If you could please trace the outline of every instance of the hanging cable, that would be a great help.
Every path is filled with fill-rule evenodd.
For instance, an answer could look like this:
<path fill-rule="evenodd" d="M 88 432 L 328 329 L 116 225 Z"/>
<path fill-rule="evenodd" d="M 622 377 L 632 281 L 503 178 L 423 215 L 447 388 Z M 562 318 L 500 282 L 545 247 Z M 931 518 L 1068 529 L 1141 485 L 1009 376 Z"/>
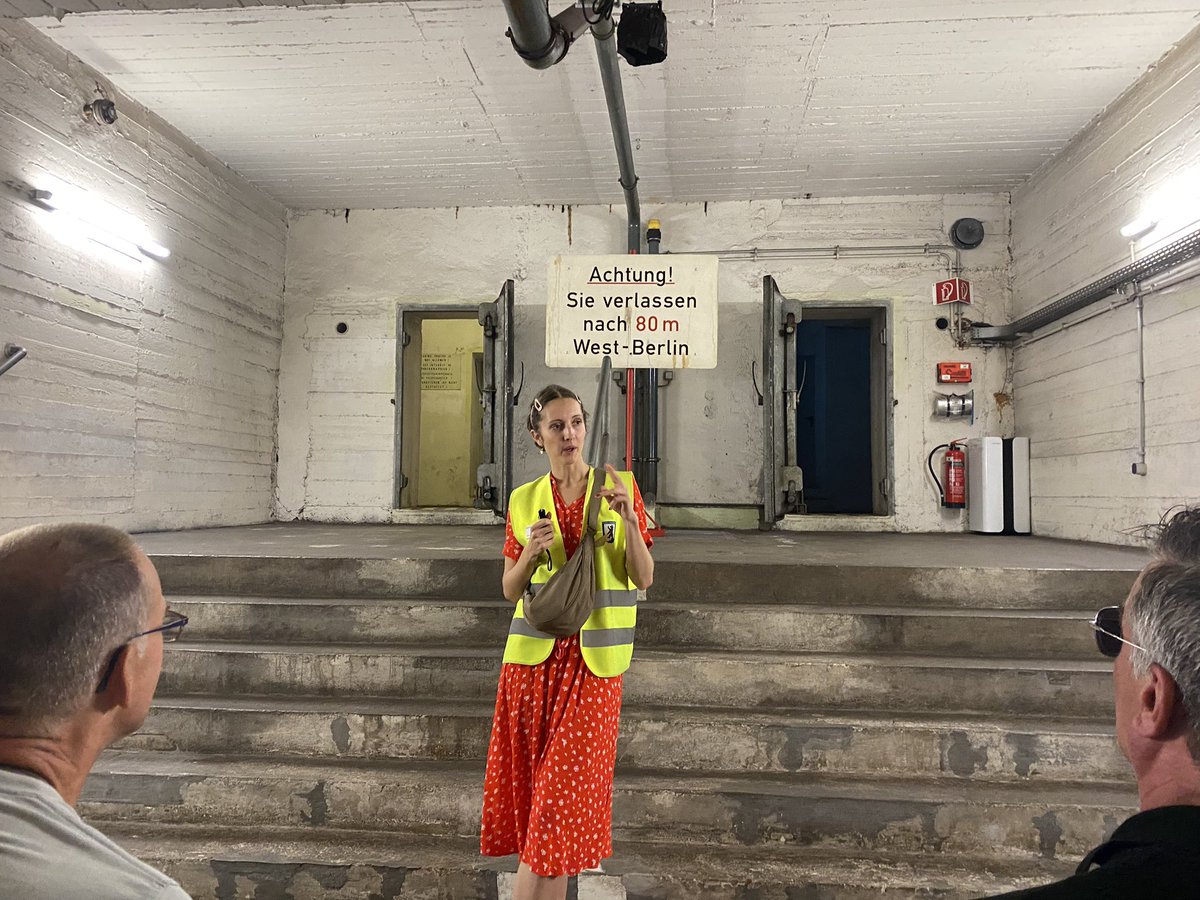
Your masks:
<path fill-rule="evenodd" d="M 588 2 L 585 0 L 580 5 L 584 19 L 589 26 L 593 26 L 608 18 L 611 18 L 615 4 L 615 0 L 591 0 L 590 4 L 594 18 L 590 18 L 587 13 Z"/>
<path fill-rule="evenodd" d="M 932 465 L 932 460 L 935 454 L 940 450 L 949 448 L 951 444 L 941 444 L 934 448 L 930 453 L 927 459 L 927 467 L 930 475 L 933 479 L 937 487 L 939 498 L 944 497 L 944 491 L 940 480 L 937 476 Z"/>

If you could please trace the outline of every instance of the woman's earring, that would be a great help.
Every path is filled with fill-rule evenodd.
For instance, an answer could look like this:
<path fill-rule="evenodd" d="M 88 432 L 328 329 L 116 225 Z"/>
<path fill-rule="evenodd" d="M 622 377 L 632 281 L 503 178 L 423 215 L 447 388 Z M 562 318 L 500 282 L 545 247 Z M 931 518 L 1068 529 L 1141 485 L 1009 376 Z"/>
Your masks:
<path fill-rule="evenodd" d="M 545 451 L 544 447 L 540 445 L 539 444 L 538 450 L 540 455 L 544 455 Z"/>

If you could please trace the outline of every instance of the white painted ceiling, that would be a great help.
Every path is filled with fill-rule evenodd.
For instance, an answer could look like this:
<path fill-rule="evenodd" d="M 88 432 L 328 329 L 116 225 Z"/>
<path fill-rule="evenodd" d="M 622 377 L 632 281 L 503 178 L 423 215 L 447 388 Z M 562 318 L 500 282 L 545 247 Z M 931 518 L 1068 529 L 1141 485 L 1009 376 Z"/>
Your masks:
<path fill-rule="evenodd" d="M 1021 183 L 1200 22 L 1196 0 L 664 0 L 670 28 L 668 60 L 659 67 L 621 68 L 643 202 L 1008 190 Z M 500 0 L 412 0 L 396 3 L 158 11 L 106 11 L 31 20 L 41 30 L 235 169 L 293 209 L 621 202 L 613 145 L 591 37 L 578 42 L 561 64 L 539 73 L 515 55 L 504 33 L 508 23 Z M 185 4 L 166 0 L 71 0 L 82 7 Z"/>

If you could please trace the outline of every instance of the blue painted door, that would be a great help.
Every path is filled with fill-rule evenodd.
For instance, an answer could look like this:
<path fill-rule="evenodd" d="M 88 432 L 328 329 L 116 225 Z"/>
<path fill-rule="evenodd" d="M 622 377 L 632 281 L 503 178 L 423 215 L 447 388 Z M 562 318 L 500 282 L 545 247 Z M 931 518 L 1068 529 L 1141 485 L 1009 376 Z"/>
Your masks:
<path fill-rule="evenodd" d="M 799 324 L 797 349 L 798 381 L 802 385 L 798 402 L 798 460 L 804 475 L 804 498 L 808 513 L 869 514 L 873 512 L 873 489 L 870 385 L 871 323 L 869 319 L 805 319 Z"/>

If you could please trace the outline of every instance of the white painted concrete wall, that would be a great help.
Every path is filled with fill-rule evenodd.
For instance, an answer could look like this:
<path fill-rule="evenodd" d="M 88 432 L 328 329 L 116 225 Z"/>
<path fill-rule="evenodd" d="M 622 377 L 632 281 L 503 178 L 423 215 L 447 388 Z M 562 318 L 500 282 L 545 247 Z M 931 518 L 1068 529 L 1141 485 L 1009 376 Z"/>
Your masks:
<path fill-rule="evenodd" d="M 1015 402 L 1018 432 L 1031 437 L 1034 529 L 1040 535 L 1129 543 L 1125 530 L 1158 519 L 1163 510 L 1175 503 L 1200 500 L 1200 365 L 1195 352 L 1200 326 L 1200 280 L 1146 299 L 1146 336 L 1148 476 L 1130 474 L 1138 439 L 1135 310 L 1129 305 L 1015 350 Z M 1136 245 L 1139 255 L 1200 226 L 1200 33 L 1195 32 L 1071 143 L 1067 150 L 1013 195 L 1013 269 L 1014 315 L 1022 315 L 1129 262 L 1129 244 L 1119 233 L 1120 226 L 1147 213 L 1161 222 L 1157 230 Z"/>
<path fill-rule="evenodd" d="M 0 187 L 0 341 L 24 345 L 30 356 L 0 379 L 0 531 L 39 521 L 88 519 L 141 530 L 262 522 L 270 518 L 273 474 L 286 228 L 285 210 L 144 108 L 111 92 L 121 116 L 114 128 L 88 124 L 79 113 L 103 79 L 22 21 L 0 21 L 0 181 L 16 180 L 36 187 L 75 185 L 96 202 L 140 220 L 173 254 L 166 263 L 135 262 L 89 242 L 66 238 L 51 215 L 29 205 L 18 193 Z"/>
<path fill-rule="evenodd" d="M 623 207 L 553 207 L 295 212 L 290 221 L 280 405 L 278 517 L 331 521 L 387 521 L 392 487 L 395 310 L 398 303 L 478 303 L 493 300 L 507 277 L 515 278 L 519 322 L 518 359 L 525 364 L 526 389 L 517 420 L 534 391 L 549 380 L 561 381 L 591 396 L 595 378 L 578 369 L 547 370 L 543 362 L 547 262 L 556 253 L 621 253 L 626 243 Z M 787 295 L 814 302 L 872 301 L 892 305 L 893 316 L 896 513 L 889 525 L 904 531 L 963 528 L 961 514 L 940 510 L 925 471 L 925 454 L 936 444 L 972 434 L 1011 434 L 1011 406 L 1004 406 L 1008 350 L 956 350 L 946 333 L 935 330 L 931 285 L 946 274 L 936 259 L 819 259 L 721 263 L 719 367 L 681 372 L 663 395 L 662 473 L 659 500 L 670 504 L 758 504 L 761 463 L 761 414 L 750 379 L 751 362 L 761 356 L 761 278 L 771 273 Z M 990 235 L 981 248 L 963 254 L 965 270 L 981 299 L 975 318 L 1004 322 L 1008 315 L 1008 195 L 952 196 L 660 205 L 643 201 L 643 216 L 662 219 L 665 251 L 869 244 L 944 243 L 950 222 L 966 214 L 982 219 Z M 976 424 L 937 422 L 931 416 L 935 363 L 946 359 L 974 362 L 980 414 Z M 519 434 L 515 473 L 520 481 L 538 474 L 543 463 Z M 334 330 L 339 320 L 351 326 L 344 336 Z M 614 422 L 623 419 L 614 392 Z"/>

